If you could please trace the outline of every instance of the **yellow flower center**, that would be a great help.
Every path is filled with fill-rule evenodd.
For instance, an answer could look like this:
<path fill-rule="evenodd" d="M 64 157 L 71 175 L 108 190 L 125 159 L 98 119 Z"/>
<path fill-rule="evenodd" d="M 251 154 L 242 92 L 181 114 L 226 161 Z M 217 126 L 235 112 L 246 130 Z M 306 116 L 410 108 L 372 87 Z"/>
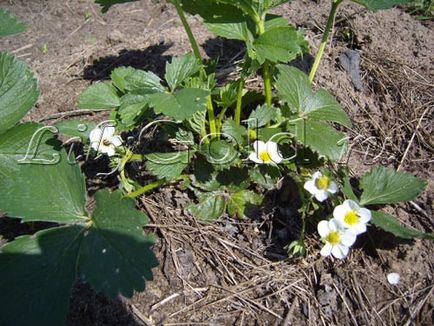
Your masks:
<path fill-rule="evenodd" d="M 321 190 L 325 190 L 329 188 L 330 184 L 330 178 L 324 175 L 316 179 L 316 187 Z"/>
<path fill-rule="evenodd" d="M 327 235 L 326 240 L 328 242 L 333 246 L 339 244 L 341 241 L 341 236 L 339 232 L 340 231 L 332 231 Z"/>
<path fill-rule="evenodd" d="M 268 151 L 262 151 L 259 153 L 259 157 L 264 163 L 268 163 L 272 162 L 271 156 L 270 155 Z"/>
<path fill-rule="evenodd" d="M 349 225 L 354 225 L 358 223 L 359 221 L 359 216 L 354 210 L 350 210 L 345 214 L 344 219 L 345 223 L 347 223 Z"/>
<path fill-rule="evenodd" d="M 110 146 L 111 144 L 110 140 L 106 139 L 104 139 L 102 143 L 103 143 L 104 146 Z"/>

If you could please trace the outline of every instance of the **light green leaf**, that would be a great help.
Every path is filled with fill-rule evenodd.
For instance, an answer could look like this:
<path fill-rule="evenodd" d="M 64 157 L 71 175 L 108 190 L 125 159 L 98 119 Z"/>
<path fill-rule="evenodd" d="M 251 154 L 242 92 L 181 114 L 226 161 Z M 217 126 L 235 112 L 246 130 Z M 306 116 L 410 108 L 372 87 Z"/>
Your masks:
<path fill-rule="evenodd" d="M 203 133 L 206 133 L 205 129 L 206 119 L 206 112 L 204 109 L 203 111 L 199 111 L 193 114 L 193 116 L 185 121 L 185 124 L 193 131 L 202 136 Z"/>
<path fill-rule="evenodd" d="M 173 58 L 171 63 L 166 64 L 166 69 L 165 78 L 169 86 L 172 91 L 176 89 L 185 80 L 195 74 L 199 71 L 201 67 L 196 57 L 191 53 L 190 53 L 180 58 Z"/>
<path fill-rule="evenodd" d="M 213 193 L 204 193 L 200 196 L 198 204 L 193 205 L 189 205 L 188 210 L 195 216 L 203 220 L 213 221 L 217 219 L 223 215 L 225 211 L 226 207 L 226 200 L 224 195 L 217 192 Z"/>
<path fill-rule="evenodd" d="M 120 75 L 118 71 L 116 76 L 112 76 L 112 78 L 115 77 L 117 87 L 124 87 L 124 89 L 133 92 L 143 95 L 147 94 L 151 94 L 165 91 L 165 88 L 161 85 L 161 80 L 158 76 L 151 72 L 142 70 L 134 69 L 127 72 L 121 72 Z M 124 78 L 122 81 L 122 74 L 124 74 Z"/>
<path fill-rule="evenodd" d="M 12 217 L 21 218 L 25 221 L 46 221 L 62 223 L 82 223 L 86 215 L 85 208 L 85 183 L 79 167 L 73 158 L 68 158 L 66 152 L 60 149 L 60 143 L 54 140 L 50 131 L 41 132 L 41 126 L 36 124 L 19 125 L 0 136 L 0 210 Z"/>
<path fill-rule="evenodd" d="M 389 204 L 408 201 L 412 200 L 419 196 L 424 190 L 427 184 L 426 182 L 408 173 L 398 172 L 395 169 L 378 166 L 367 173 L 360 179 L 360 184 L 363 191 L 360 201 L 361 205 L 385 204 Z"/>
<path fill-rule="evenodd" d="M 391 8 L 395 6 L 407 4 L 414 2 L 414 0 L 351 0 L 371 10 L 376 10 L 387 9 Z"/>
<path fill-rule="evenodd" d="M 83 241 L 80 251 L 80 256 L 78 260 L 79 270 L 85 280 L 89 282 L 97 292 L 102 291 L 111 298 L 115 298 L 120 294 L 126 297 L 132 297 L 134 290 L 139 291 L 144 290 L 146 280 L 152 280 L 151 269 L 159 264 L 151 250 L 154 241 L 152 237 L 144 235 L 143 228 L 149 220 L 143 212 L 136 210 L 134 200 L 123 197 L 119 190 L 110 194 L 106 189 L 95 193 L 96 207 L 92 217 L 92 225 L 83 236 Z"/>
<path fill-rule="evenodd" d="M 267 31 L 261 35 L 254 41 L 253 46 L 254 52 L 255 50 L 257 60 L 262 64 L 267 60 L 274 63 L 281 62 L 285 63 L 293 60 L 308 49 L 308 44 L 303 35 L 293 27 L 288 26 L 286 27 L 279 27 Z"/>
<path fill-rule="evenodd" d="M 302 120 L 288 124 L 288 131 L 294 135 L 298 142 L 310 148 L 321 156 L 323 156 L 331 160 L 339 160 L 346 151 L 348 142 L 345 135 L 324 122 L 313 120 Z"/>
<path fill-rule="evenodd" d="M 84 143 L 88 141 L 90 132 L 95 128 L 96 128 L 96 124 L 93 122 L 84 121 L 80 120 L 72 119 L 71 120 L 67 120 L 59 122 L 54 125 L 59 131 L 60 134 L 70 137 L 76 138 L 80 138 L 80 141 Z"/>
<path fill-rule="evenodd" d="M 37 81 L 24 63 L 10 54 L 0 52 L 0 134 L 12 127 L 34 106 L 39 96 L 38 85 Z"/>
<path fill-rule="evenodd" d="M 295 67 L 291 67 L 283 65 L 278 65 L 278 73 L 275 84 L 280 99 L 289 105 L 292 110 L 297 113 L 299 117 L 307 117 L 311 119 L 325 121 L 336 122 L 345 126 L 351 126 L 351 122 L 348 116 L 334 97 L 322 89 L 316 92 L 312 91 L 307 75 Z"/>
<path fill-rule="evenodd" d="M 120 106 L 120 100 L 116 93 L 114 88 L 111 84 L 99 82 L 92 85 L 88 88 L 80 95 L 79 100 L 78 106 L 82 109 L 100 109 L 115 108 Z"/>
<path fill-rule="evenodd" d="M 388 214 L 384 213 L 380 211 L 372 211 L 372 218 L 371 223 L 379 228 L 380 228 L 387 232 L 391 233 L 396 236 L 401 238 L 408 239 L 420 238 L 424 239 L 428 239 L 434 241 L 434 233 L 425 233 L 415 229 L 407 227 L 403 225 L 394 217 Z"/>
<path fill-rule="evenodd" d="M 236 216 L 241 219 L 245 217 L 246 209 L 249 209 L 249 206 L 256 206 L 262 203 L 263 197 L 253 191 L 247 190 L 243 190 L 230 195 L 232 196 L 228 199 L 227 207 L 228 213 L 232 216 Z"/>
<path fill-rule="evenodd" d="M 191 160 L 193 153 L 189 151 L 178 151 L 180 152 L 164 153 L 154 153 L 146 155 L 145 157 L 147 160 L 146 167 L 152 174 L 160 179 L 165 179 L 170 180 L 178 178 L 188 166 L 188 165 Z"/>
<path fill-rule="evenodd" d="M 287 27 L 290 25 L 289 24 L 287 19 L 281 16 L 269 14 L 266 16 L 265 27 L 265 31 L 268 31 L 277 28 L 283 27 Z"/>
<path fill-rule="evenodd" d="M 262 127 L 266 125 L 271 121 L 277 116 L 277 110 L 274 106 L 269 107 L 269 106 L 265 104 L 261 106 L 259 106 L 253 111 L 251 113 L 248 119 L 248 125 L 250 129 L 254 129 Z"/>
<path fill-rule="evenodd" d="M 102 12 L 104 13 L 108 11 L 110 7 L 116 4 L 139 1 L 137 0 L 96 0 L 94 1 L 102 7 Z"/>
<path fill-rule="evenodd" d="M 225 137 L 231 141 L 236 143 L 236 145 L 241 146 L 246 142 L 244 140 L 246 136 L 247 138 L 247 130 L 244 126 L 239 125 L 234 121 L 230 119 L 229 119 L 224 122 L 224 123 L 222 127 L 222 133 L 223 133 L 222 137 Z"/>
<path fill-rule="evenodd" d="M 80 242 L 76 239 L 81 237 L 83 229 L 77 225 L 49 229 L 41 231 L 32 236 L 27 235 L 19 237 L 0 248 L 0 303 L 2 310 L 0 317 L 0 325 L 65 325 L 72 287 L 76 278 L 76 259 L 79 252 Z"/>
<path fill-rule="evenodd" d="M 237 100 L 238 90 L 240 82 L 240 80 L 235 81 L 226 83 L 223 87 L 219 88 L 218 91 L 219 98 L 216 102 L 222 109 L 226 109 L 230 107 L 235 104 Z M 246 92 L 247 91 L 243 91 L 243 96 Z"/>
<path fill-rule="evenodd" d="M 15 17 L 12 15 L 7 11 L 3 9 L 0 9 L 0 37 L 17 34 L 25 31 L 26 30 L 26 26 Z"/>
<path fill-rule="evenodd" d="M 159 93 L 150 95 L 150 104 L 153 106 L 156 113 L 162 113 L 177 120 L 183 120 L 192 118 L 195 113 L 206 110 L 207 99 L 209 92 L 203 89 L 185 88 L 172 94 L 168 93 Z"/>

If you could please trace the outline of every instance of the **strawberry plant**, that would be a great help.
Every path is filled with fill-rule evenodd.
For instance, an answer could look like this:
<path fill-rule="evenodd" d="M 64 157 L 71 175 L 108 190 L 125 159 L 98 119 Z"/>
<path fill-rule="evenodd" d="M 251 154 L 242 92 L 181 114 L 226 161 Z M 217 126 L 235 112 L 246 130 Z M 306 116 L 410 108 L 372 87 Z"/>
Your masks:
<path fill-rule="evenodd" d="M 338 163 L 347 150 L 348 140 L 343 130 L 351 125 L 351 121 L 335 97 L 326 90 L 312 86 L 340 1 L 333 1 L 323 39 L 310 74 L 291 66 L 290 62 L 310 51 L 303 32 L 278 15 L 270 14 L 270 10 L 286 2 L 281 0 L 172 0 L 192 46 L 192 52 L 167 62 L 163 78 L 151 72 L 129 67 L 114 68 L 109 81 L 95 83 L 81 94 L 78 105 L 84 109 L 111 109 L 110 120 L 95 126 L 74 120 L 47 127 L 34 123 L 20 124 L 20 120 L 34 105 L 38 97 L 37 82 L 25 64 L 7 53 L 0 53 L 0 210 L 12 218 L 20 218 L 23 222 L 48 221 L 50 227 L 29 235 L 19 237 L 0 248 L 0 302 L 5 312 L 0 315 L 1 325 L 64 324 L 72 285 L 78 277 L 112 298 L 120 294 L 129 298 L 135 290 L 144 290 L 145 280 L 152 279 L 151 269 L 158 264 L 151 250 L 153 240 L 142 231 L 148 220 L 145 214 L 135 209 L 135 198 L 166 184 L 175 183 L 195 196 L 187 210 L 196 217 L 213 222 L 224 215 L 242 219 L 263 204 L 267 191 L 276 188 L 284 178 L 292 180 L 297 190 L 298 212 L 302 225 L 299 238 L 287 245 L 289 255 L 307 255 L 304 239 L 307 225 L 315 223 L 324 246 L 320 251 L 321 255 L 344 259 L 360 234 L 366 233 L 370 224 L 405 239 L 422 238 L 433 240 L 434 236 L 402 225 L 396 218 L 378 210 L 380 206 L 413 200 L 424 191 L 426 183 L 410 174 L 396 171 L 392 168 L 376 167 L 361 177 L 359 187 L 351 184 L 347 166 Z M 186 13 L 201 16 L 207 28 L 217 36 L 244 42 L 246 51 L 238 79 L 218 83 L 214 62 L 204 60 L 186 17 Z M 65 151 L 56 136 L 59 132 L 84 142 L 89 160 L 105 155 L 119 180 L 119 189 L 113 192 L 98 190 L 94 196 L 94 205 L 89 205 L 84 177 L 73 155 Z M 0 37 L 23 30 L 23 25 L 7 13 L 0 11 L 7 23 L 0 25 Z M 385 9 L 408 1 L 401 0 L 373 1 L 355 0 L 371 10 Z M 246 89 L 245 81 L 257 73 L 263 78 L 263 92 Z M 106 12 L 111 6 L 130 0 L 96 0 Z M 143 138 L 152 129 L 156 138 L 154 146 L 144 146 Z M 137 177 L 132 164 L 152 177 Z"/>

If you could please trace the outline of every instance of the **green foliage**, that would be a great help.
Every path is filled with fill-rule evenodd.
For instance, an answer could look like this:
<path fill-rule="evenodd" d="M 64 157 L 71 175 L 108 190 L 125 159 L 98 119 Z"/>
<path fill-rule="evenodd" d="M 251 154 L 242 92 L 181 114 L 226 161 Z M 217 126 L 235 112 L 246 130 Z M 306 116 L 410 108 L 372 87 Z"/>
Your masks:
<path fill-rule="evenodd" d="M 406 239 L 410 239 L 419 238 L 432 240 L 434 241 L 434 233 L 426 233 L 419 231 L 415 229 L 404 226 L 394 217 L 383 212 L 379 211 L 372 211 L 372 218 L 371 223 L 376 226 L 398 237 Z"/>
<path fill-rule="evenodd" d="M 76 138 L 84 143 L 88 141 L 89 137 L 90 131 L 96 127 L 96 124 L 93 122 L 87 122 L 79 120 L 72 119 L 70 120 L 65 120 L 55 124 L 55 126 L 58 130 L 60 134 L 71 137 L 75 139 Z"/>
<path fill-rule="evenodd" d="M 199 195 L 199 203 L 194 205 L 189 205 L 189 211 L 195 216 L 201 219 L 211 221 L 218 219 L 225 212 L 226 208 L 226 202 L 225 195 L 221 193 L 217 192 L 213 193 L 203 193 Z"/>
<path fill-rule="evenodd" d="M 114 86 L 118 89 L 123 93 L 126 93 L 127 91 L 142 95 L 149 94 L 166 91 L 161 84 L 161 80 L 158 76 L 153 73 L 149 71 L 145 71 L 128 67 L 121 67 L 113 70 L 111 74 L 111 78 Z"/>
<path fill-rule="evenodd" d="M 190 53 L 180 58 L 174 58 L 171 63 L 166 65 L 166 71 L 165 78 L 169 86 L 172 91 L 176 89 L 183 82 L 189 77 L 193 76 L 195 74 L 199 71 L 201 67 L 198 62 L 198 61 L 192 53 Z"/>
<path fill-rule="evenodd" d="M 259 106 L 251 113 L 247 121 L 249 128 L 254 129 L 261 127 L 263 127 L 266 125 L 276 117 L 277 113 L 276 108 L 272 107 L 268 107 L 270 106 L 266 105 Z"/>
<path fill-rule="evenodd" d="M 233 216 L 236 216 L 241 219 L 245 217 L 246 210 L 251 206 L 256 206 L 262 203 L 262 196 L 258 194 L 253 191 L 247 190 L 242 190 L 232 194 L 228 199 L 227 208 L 228 213 Z"/>
<path fill-rule="evenodd" d="M 120 100 L 117 94 L 115 89 L 112 85 L 108 83 L 99 82 L 92 85 L 81 94 L 79 100 L 78 104 L 81 109 L 103 109 L 119 107 L 120 105 Z"/>
<path fill-rule="evenodd" d="M 193 153 L 189 151 L 182 151 L 184 152 L 162 153 L 154 153 L 144 156 L 147 160 L 146 167 L 152 174 L 160 179 L 172 180 L 178 178 L 188 166 L 191 160 Z"/>
<path fill-rule="evenodd" d="M 35 104 L 39 95 L 38 84 L 33 74 L 24 63 L 10 54 L 0 52 L 0 134 L 15 125 Z"/>
<path fill-rule="evenodd" d="M 391 168 L 380 166 L 365 174 L 360 180 L 360 184 L 363 191 L 360 201 L 361 205 L 386 204 L 390 204 L 412 200 L 419 196 L 424 190 L 427 183 L 410 174 L 402 172 L 398 172 Z"/>
<path fill-rule="evenodd" d="M 12 15 L 7 11 L 3 9 L 0 9 L 0 37 L 3 37 L 20 33 L 25 31 L 26 30 L 26 26 L 15 17 Z"/>

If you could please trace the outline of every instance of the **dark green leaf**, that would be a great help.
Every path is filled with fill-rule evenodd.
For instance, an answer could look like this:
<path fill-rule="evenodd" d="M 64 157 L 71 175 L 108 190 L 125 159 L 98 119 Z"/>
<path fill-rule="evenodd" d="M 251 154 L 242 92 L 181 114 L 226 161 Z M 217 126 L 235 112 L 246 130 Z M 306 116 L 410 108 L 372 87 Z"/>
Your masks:
<path fill-rule="evenodd" d="M 116 71 L 115 75 L 112 74 L 112 78 L 116 87 L 123 88 L 128 91 L 132 92 L 136 92 L 141 95 L 150 94 L 161 92 L 165 92 L 165 88 L 161 84 L 161 80 L 158 76 L 151 72 L 147 71 L 129 68 L 117 68 L 120 69 L 124 69 L 128 70 Z"/>
<path fill-rule="evenodd" d="M 238 156 L 238 154 L 234 147 L 233 143 L 222 140 L 217 140 L 213 139 L 209 144 L 203 144 L 201 147 L 201 152 L 207 159 L 209 163 L 222 166 L 227 166 L 234 162 Z"/>
<path fill-rule="evenodd" d="M 36 124 L 19 125 L 0 136 L 0 209 L 11 217 L 21 218 L 25 221 L 48 221 L 62 223 L 82 223 L 86 215 L 85 208 L 85 183 L 79 167 L 73 158 L 68 158 L 65 151 L 59 149 L 59 143 L 52 138 L 53 130 L 49 131 Z"/>
<path fill-rule="evenodd" d="M 111 84 L 99 82 L 92 85 L 88 88 L 80 95 L 79 100 L 78 106 L 82 109 L 103 109 L 119 107 L 120 105 L 120 100 L 116 93 L 114 88 Z"/>
<path fill-rule="evenodd" d="M 200 67 L 199 63 L 196 57 L 191 53 L 190 53 L 180 58 L 173 58 L 171 63 L 166 64 L 166 69 L 165 78 L 171 90 L 175 90 L 183 81 L 195 74 L 199 71 Z"/>
<path fill-rule="evenodd" d="M 22 236 L 0 248 L 0 303 L 2 310 L 0 317 L 0 324 L 21 326 L 30 325 L 65 325 L 72 287 L 76 278 L 76 261 L 79 251 L 80 244 L 79 239 L 83 230 L 80 226 L 69 226 L 49 229 L 41 231 L 32 236 Z"/>
<path fill-rule="evenodd" d="M 250 129 L 254 129 L 262 127 L 266 125 L 271 121 L 277 116 L 277 110 L 274 106 L 270 107 L 264 104 L 265 105 L 259 106 L 250 114 L 250 115 L 248 119 L 248 125 Z"/>
<path fill-rule="evenodd" d="M 174 94 L 166 93 L 159 93 L 150 95 L 150 102 L 156 113 L 161 113 L 177 120 L 185 120 L 193 117 L 196 112 L 205 111 L 206 109 L 207 99 L 209 92 L 205 90 L 201 89 L 186 88 L 175 92 Z"/>
<path fill-rule="evenodd" d="M 0 37 L 16 34 L 23 32 L 26 30 L 26 26 L 15 17 L 13 16 L 7 11 L 3 9 L 0 9 Z"/>
<path fill-rule="evenodd" d="M 273 166 L 268 165 L 264 165 L 258 166 L 257 164 L 251 171 L 250 175 L 250 179 L 255 183 L 267 189 L 272 189 L 276 187 L 279 179 L 281 178 L 281 174 L 278 168 Z"/>
<path fill-rule="evenodd" d="M 408 173 L 398 172 L 395 169 L 378 166 L 367 173 L 360 179 L 360 184 L 363 191 L 360 201 L 361 205 L 384 204 L 389 204 L 408 201 L 412 200 L 419 196 L 424 190 L 427 184 L 426 182 Z"/>
<path fill-rule="evenodd" d="M 131 2 L 137 1 L 139 0 L 96 0 L 94 1 L 102 7 L 102 12 L 104 13 L 108 11 L 110 7 L 116 4 Z"/>
<path fill-rule="evenodd" d="M 263 197 L 253 191 L 247 190 L 243 190 L 230 195 L 227 205 L 228 214 L 233 215 L 231 216 L 236 216 L 241 219 L 245 217 L 246 211 L 250 206 L 256 206 L 262 203 Z"/>
<path fill-rule="evenodd" d="M 154 240 L 149 236 L 144 235 L 143 228 L 148 221 L 147 216 L 135 208 L 135 201 L 128 198 L 123 198 L 119 190 L 110 194 L 106 189 L 95 193 L 96 207 L 92 219 L 92 225 L 84 235 L 78 262 L 80 272 L 86 281 L 90 283 L 97 292 L 102 291 L 111 298 L 115 298 L 120 294 L 126 297 L 132 297 L 134 290 L 139 291 L 144 290 L 146 280 L 152 280 L 152 274 L 151 269 L 159 264 L 151 250 Z"/>
<path fill-rule="evenodd" d="M 380 211 L 372 211 L 372 218 L 371 223 L 379 228 L 383 229 L 384 231 L 389 232 L 398 237 L 406 239 L 410 239 L 419 238 L 432 240 L 434 241 L 434 233 L 425 233 L 415 229 L 407 227 L 403 225 L 394 217 L 388 214 L 384 213 Z"/>
<path fill-rule="evenodd" d="M 204 193 L 200 196 L 198 204 L 188 206 L 190 212 L 195 216 L 201 219 L 211 221 L 216 220 L 224 214 L 226 207 L 226 200 L 224 195 L 216 192 L 214 193 Z"/>
<path fill-rule="evenodd" d="M 146 167 L 152 174 L 160 179 L 165 179 L 169 180 L 174 179 L 179 177 L 188 166 L 188 165 L 191 160 L 193 153 L 189 151 L 178 151 L 180 152 L 166 153 L 154 153 L 146 155 L 147 162 L 146 163 Z"/>
<path fill-rule="evenodd" d="M 253 48 L 256 54 L 256 57 L 261 64 L 267 60 L 274 63 L 281 62 L 285 63 L 291 61 L 308 49 L 308 45 L 302 33 L 298 31 L 293 27 L 288 26 L 286 27 L 280 27 L 269 30 L 262 34 L 253 42 Z"/>
<path fill-rule="evenodd" d="M 387 9 L 391 8 L 395 6 L 407 4 L 414 2 L 414 0 L 353 0 L 353 2 L 355 2 L 371 10 L 376 10 Z"/>
<path fill-rule="evenodd" d="M 0 134 L 15 125 L 34 105 L 38 98 L 39 94 L 37 81 L 24 63 L 8 53 L 0 53 Z"/>
<path fill-rule="evenodd" d="M 246 128 L 240 125 L 239 125 L 234 121 L 230 119 L 229 119 L 224 122 L 224 123 L 222 127 L 222 133 L 223 133 L 222 137 L 226 137 L 229 140 L 235 143 L 236 145 L 241 146 L 246 142 L 244 140 L 247 136 L 247 132 Z"/>
<path fill-rule="evenodd" d="M 149 96 L 131 94 L 127 94 L 121 98 L 121 104 L 118 111 L 118 115 L 120 124 L 124 129 L 132 128 L 136 126 L 138 118 L 149 108 Z"/>
<path fill-rule="evenodd" d="M 60 134 L 70 137 L 76 138 L 79 137 L 81 142 L 88 142 L 90 132 L 97 126 L 94 122 L 90 122 L 72 119 L 73 120 L 66 120 L 60 122 L 54 125 L 59 131 Z"/>

